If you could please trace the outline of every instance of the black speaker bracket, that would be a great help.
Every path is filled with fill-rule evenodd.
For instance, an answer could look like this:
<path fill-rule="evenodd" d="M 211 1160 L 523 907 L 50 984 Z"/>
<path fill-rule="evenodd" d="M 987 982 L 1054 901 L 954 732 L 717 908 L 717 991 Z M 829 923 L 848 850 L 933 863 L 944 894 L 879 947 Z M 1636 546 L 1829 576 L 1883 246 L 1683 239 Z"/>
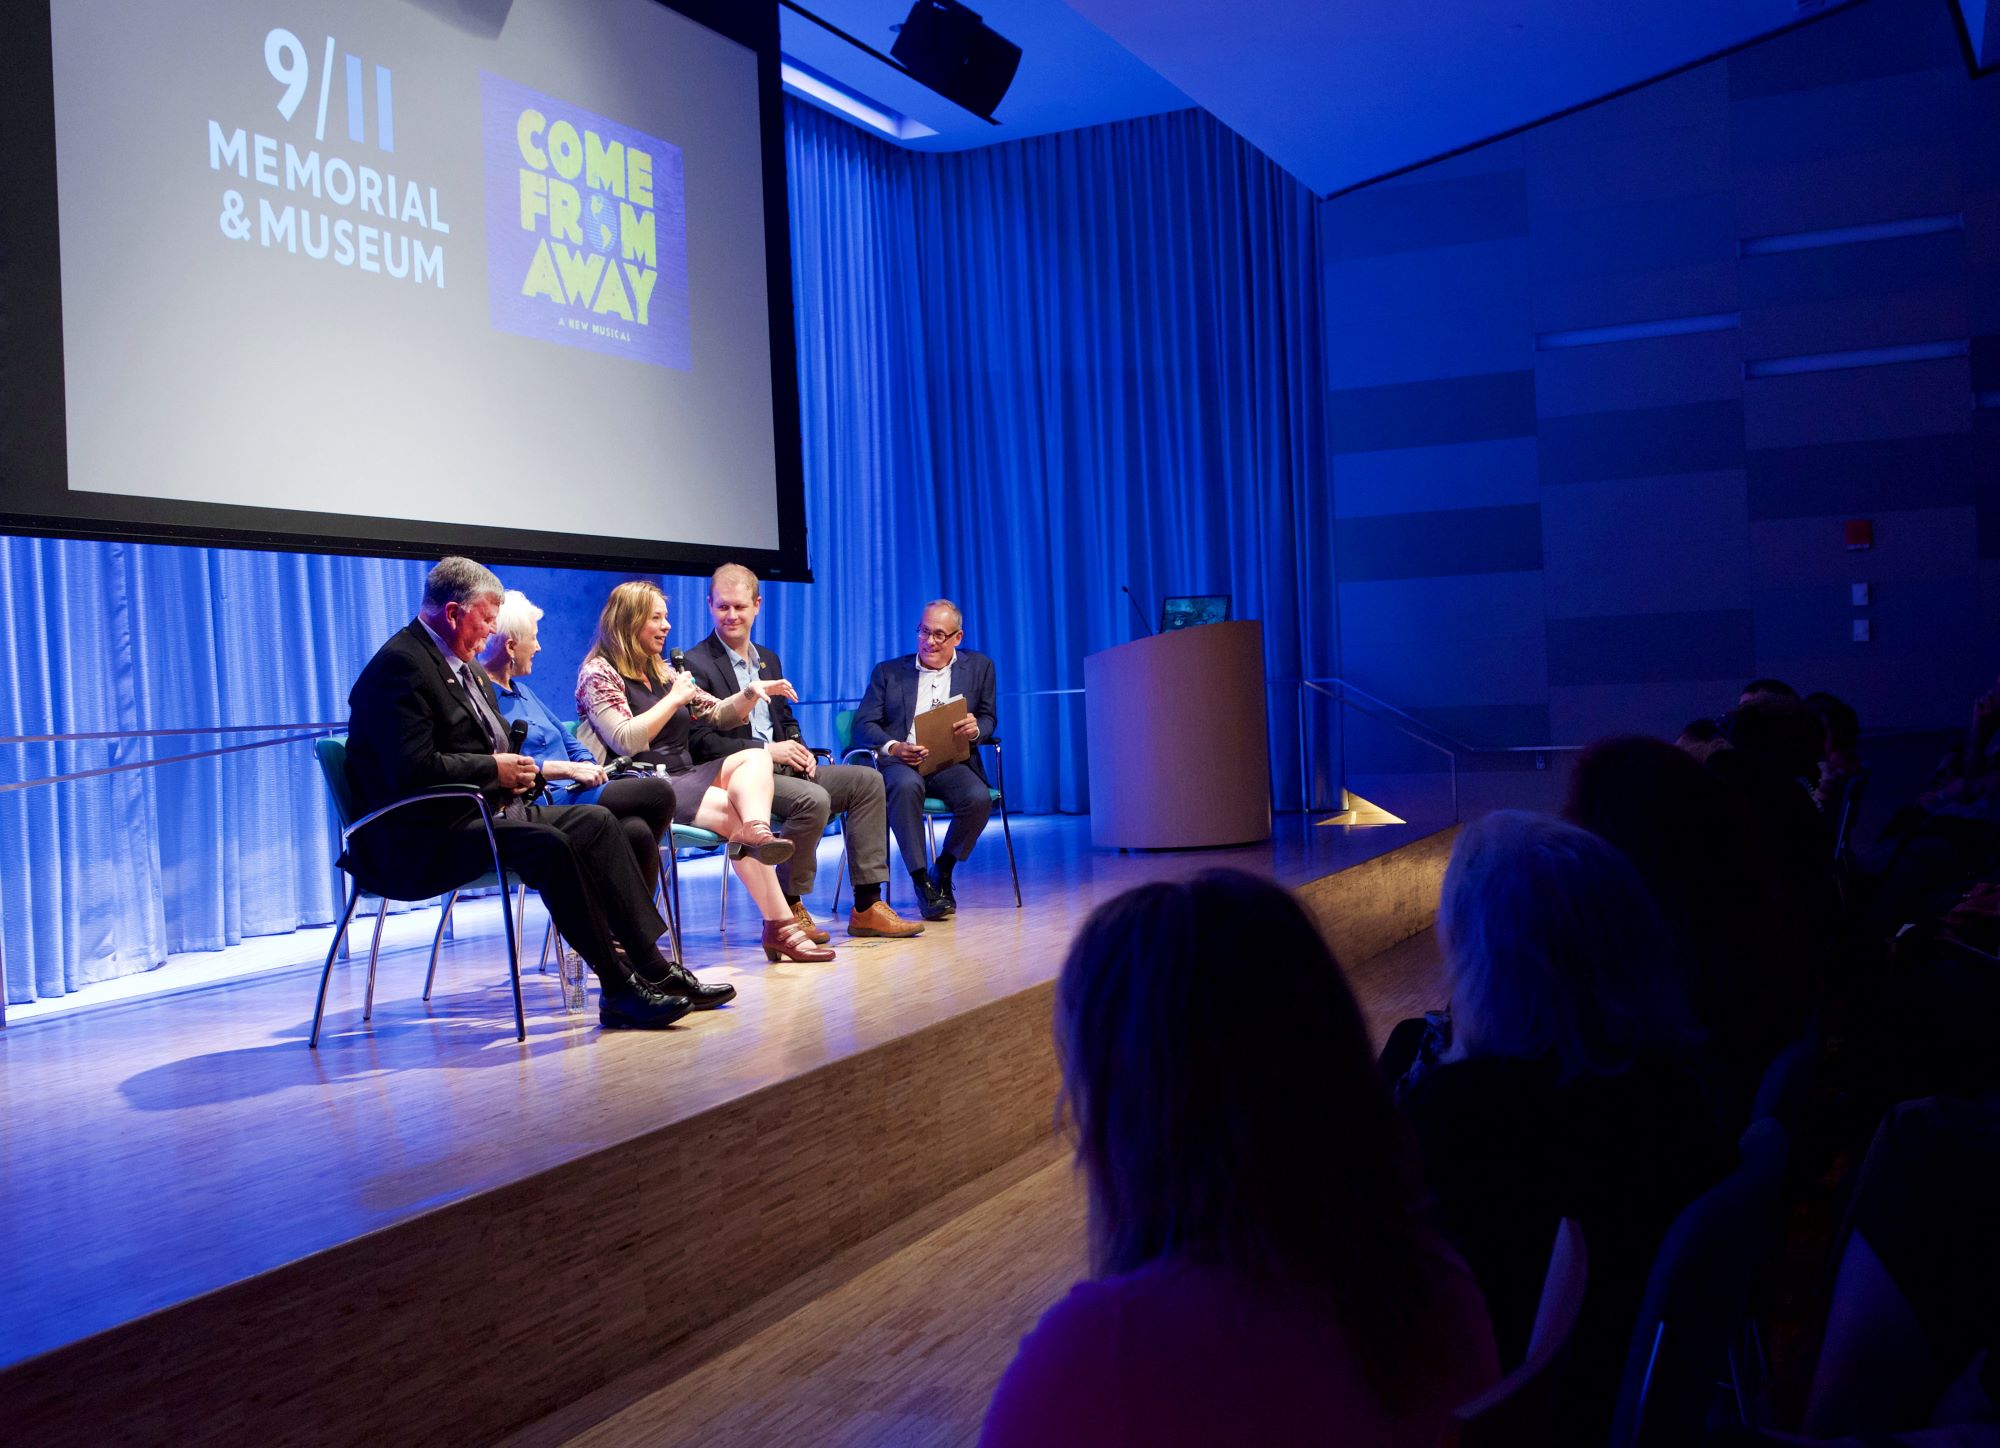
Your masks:
<path fill-rule="evenodd" d="M 899 73 L 939 95 L 960 109 L 996 127 L 1003 124 L 990 115 L 986 115 L 960 102 L 921 79 L 894 58 L 870 45 L 792 0 L 777 0 L 781 6 L 796 13 Z"/>

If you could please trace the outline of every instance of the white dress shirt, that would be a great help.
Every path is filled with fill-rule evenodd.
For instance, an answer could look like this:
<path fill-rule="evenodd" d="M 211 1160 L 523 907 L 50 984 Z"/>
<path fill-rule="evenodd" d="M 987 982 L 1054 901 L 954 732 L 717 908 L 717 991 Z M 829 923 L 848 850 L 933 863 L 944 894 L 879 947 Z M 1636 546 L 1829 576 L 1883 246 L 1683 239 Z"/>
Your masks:
<path fill-rule="evenodd" d="M 942 705 L 952 696 L 950 664 L 940 669 L 927 669 L 918 662 L 916 666 L 918 677 L 918 689 L 911 727 L 904 743 L 917 743 L 915 717 Z"/>

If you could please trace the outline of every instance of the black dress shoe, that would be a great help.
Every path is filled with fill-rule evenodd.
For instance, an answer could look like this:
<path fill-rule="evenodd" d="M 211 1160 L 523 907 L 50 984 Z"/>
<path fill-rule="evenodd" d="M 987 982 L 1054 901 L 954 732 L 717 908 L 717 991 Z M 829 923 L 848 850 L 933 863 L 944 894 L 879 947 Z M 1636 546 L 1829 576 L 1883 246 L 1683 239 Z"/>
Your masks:
<path fill-rule="evenodd" d="M 737 991 L 733 984 L 704 984 L 681 964 L 670 964 L 662 979 L 647 982 L 655 989 L 688 999 L 695 1010 L 712 1009 L 723 1005 L 735 998 Z"/>
<path fill-rule="evenodd" d="M 694 1005 L 687 996 L 658 989 L 634 980 L 627 989 L 617 992 L 603 991 L 600 995 L 600 1025 L 605 1029 L 663 1029 L 685 1015 Z"/>
<path fill-rule="evenodd" d="M 955 908 L 935 885 L 915 881 L 919 899 L 920 914 L 927 921 L 942 921 L 952 914 Z"/>
<path fill-rule="evenodd" d="M 937 880 L 937 891 L 945 906 L 946 914 L 955 914 L 957 906 L 953 884 L 950 879 Z"/>

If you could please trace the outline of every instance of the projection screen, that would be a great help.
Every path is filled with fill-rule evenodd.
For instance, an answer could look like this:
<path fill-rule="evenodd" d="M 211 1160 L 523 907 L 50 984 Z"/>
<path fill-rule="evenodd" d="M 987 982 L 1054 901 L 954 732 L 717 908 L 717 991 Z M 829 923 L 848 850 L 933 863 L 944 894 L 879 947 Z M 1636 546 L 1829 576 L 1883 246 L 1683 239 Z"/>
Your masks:
<path fill-rule="evenodd" d="M 807 576 L 774 4 L 708 0 L 57 0 L 7 8 L 0 43 L 25 79 L 0 105 L 0 527 L 16 532 L 412 555 L 461 550 L 499 561 L 696 572 L 733 557 L 779 579 Z"/>

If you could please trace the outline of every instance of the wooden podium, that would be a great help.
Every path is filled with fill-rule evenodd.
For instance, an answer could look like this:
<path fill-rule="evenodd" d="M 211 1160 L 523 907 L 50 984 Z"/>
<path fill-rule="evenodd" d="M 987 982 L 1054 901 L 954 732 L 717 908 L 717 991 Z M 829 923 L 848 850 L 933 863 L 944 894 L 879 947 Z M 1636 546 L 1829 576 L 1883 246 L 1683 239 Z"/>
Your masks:
<path fill-rule="evenodd" d="M 1087 746 L 1092 843 L 1101 847 L 1146 848 L 1214 847 L 1259 842 L 1271 836 L 1267 711 L 1260 622 L 1234 621 L 1203 625 L 1144 638 L 1085 657 Z"/>

